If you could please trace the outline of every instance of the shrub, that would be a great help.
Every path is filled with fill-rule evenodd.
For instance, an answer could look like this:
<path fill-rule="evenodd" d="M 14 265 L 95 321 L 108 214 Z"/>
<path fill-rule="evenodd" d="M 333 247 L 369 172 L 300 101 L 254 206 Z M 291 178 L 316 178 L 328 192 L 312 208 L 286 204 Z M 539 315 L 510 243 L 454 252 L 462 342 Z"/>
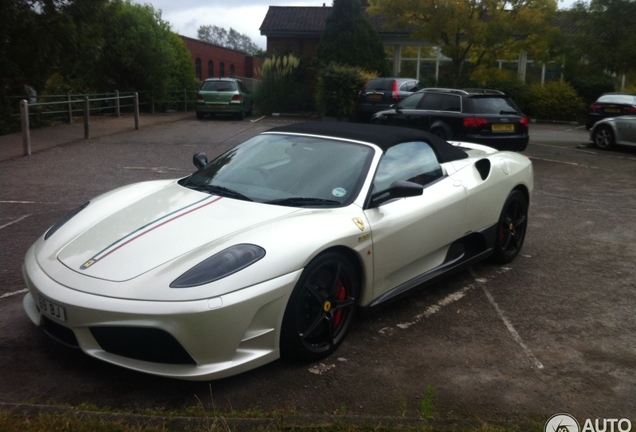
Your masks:
<path fill-rule="evenodd" d="M 534 84 L 529 87 L 528 93 L 529 97 L 528 106 L 528 114 L 535 118 L 540 119 L 570 121 L 578 121 L 581 116 L 585 113 L 586 106 L 583 100 L 569 83 L 558 81 L 554 81 L 543 84 Z"/>
<path fill-rule="evenodd" d="M 569 82 L 571 85 L 582 98 L 585 104 L 588 105 L 596 101 L 601 94 L 615 91 L 615 80 L 613 77 L 606 75 L 591 75 L 587 76 L 579 76 L 572 78 Z"/>
<path fill-rule="evenodd" d="M 255 92 L 255 99 L 258 110 L 262 113 L 285 112 L 293 112 L 301 110 L 306 106 L 307 95 L 297 77 L 297 72 L 300 65 L 300 60 L 292 55 L 278 57 L 274 56 L 265 60 L 260 70 L 261 81 L 258 86 Z"/>
<path fill-rule="evenodd" d="M 361 88 L 368 80 L 377 76 L 376 74 L 368 72 L 360 68 L 337 64 L 332 62 L 320 70 L 317 77 L 318 82 L 315 96 L 316 106 L 320 114 L 339 118 L 354 118 L 356 101 Z"/>

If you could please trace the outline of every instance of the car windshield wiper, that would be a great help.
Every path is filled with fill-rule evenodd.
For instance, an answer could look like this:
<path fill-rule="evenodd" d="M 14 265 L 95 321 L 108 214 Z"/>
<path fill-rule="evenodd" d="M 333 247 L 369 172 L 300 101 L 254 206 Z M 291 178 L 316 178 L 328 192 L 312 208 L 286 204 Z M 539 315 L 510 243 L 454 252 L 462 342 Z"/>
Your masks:
<path fill-rule="evenodd" d="M 239 199 L 249 201 L 253 201 L 252 199 L 244 195 L 237 191 L 221 186 L 207 184 L 209 185 L 188 185 L 189 188 L 200 191 L 216 194 L 220 196 Z"/>
<path fill-rule="evenodd" d="M 266 204 L 270 204 L 286 206 L 310 206 L 319 205 L 317 206 L 326 205 L 338 205 L 342 204 L 338 201 L 318 198 L 300 197 L 288 197 L 290 198 L 279 199 L 263 202 Z"/>
<path fill-rule="evenodd" d="M 499 114 L 501 115 L 508 114 L 520 114 L 516 111 L 511 111 L 502 110 Z"/>

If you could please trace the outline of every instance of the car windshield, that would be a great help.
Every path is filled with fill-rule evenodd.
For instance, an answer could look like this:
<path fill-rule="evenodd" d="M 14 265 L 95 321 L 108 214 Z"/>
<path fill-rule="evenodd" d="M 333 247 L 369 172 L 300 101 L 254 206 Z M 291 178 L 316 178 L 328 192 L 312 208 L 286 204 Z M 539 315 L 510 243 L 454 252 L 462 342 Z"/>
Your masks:
<path fill-rule="evenodd" d="M 365 145 L 320 138 L 279 134 L 262 134 L 251 139 L 220 156 L 189 177 L 180 181 L 181 185 L 192 189 L 232 198 L 254 201 L 268 204 L 301 207 L 330 207 L 348 205 L 357 195 L 367 174 L 374 152 L 373 148 Z"/>
<path fill-rule="evenodd" d="M 207 81 L 203 83 L 203 84 L 200 90 L 203 91 L 236 91 L 237 89 L 236 84 L 231 81 Z"/>
<path fill-rule="evenodd" d="M 597 102 L 602 103 L 607 103 L 628 104 L 636 104 L 636 96 L 628 95 L 604 95 L 599 98 Z"/>

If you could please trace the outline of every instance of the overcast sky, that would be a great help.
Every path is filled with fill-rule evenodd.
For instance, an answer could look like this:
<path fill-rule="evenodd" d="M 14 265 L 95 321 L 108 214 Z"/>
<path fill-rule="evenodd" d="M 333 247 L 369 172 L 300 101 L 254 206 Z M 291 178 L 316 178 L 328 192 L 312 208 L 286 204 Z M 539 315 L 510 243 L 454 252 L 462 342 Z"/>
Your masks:
<path fill-rule="evenodd" d="M 157 10 L 162 10 L 162 19 L 170 23 L 173 31 L 181 35 L 196 38 L 198 28 L 203 25 L 214 25 L 228 29 L 233 28 L 239 32 L 247 35 L 264 50 L 266 46 L 266 38 L 260 35 L 259 29 L 270 5 L 275 6 L 322 6 L 324 2 L 328 6 L 332 6 L 332 0 L 132 0 L 136 3 L 143 4 L 150 4 Z"/>
<path fill-rule="evenodd" d="M 214 25 L 228 29 L 233 28 L 239 32 L 247 35 L 264 50 L 266 46 L 266 38 L 260 35 L 259 29 L 267 12 L 269 6 L 313 6 L 332 5 L 333 0 L 132 0 L 141 4 L 150 4 L 157 10 L 161 10 L 163 20 L 170 23 L 173 31 L 184 36 L 196 38 L 198 28 L 203 25 Z M 559 0 L 559 9 L 566 8 L 573 4 L 574 0 Z"/>

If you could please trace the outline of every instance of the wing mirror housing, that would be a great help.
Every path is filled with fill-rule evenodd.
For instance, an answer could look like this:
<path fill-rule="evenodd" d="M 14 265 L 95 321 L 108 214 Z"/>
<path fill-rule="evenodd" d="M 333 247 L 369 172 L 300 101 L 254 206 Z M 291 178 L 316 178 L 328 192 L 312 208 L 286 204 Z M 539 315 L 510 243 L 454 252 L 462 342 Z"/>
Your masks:
<path fill-rule="evenodd" d="M 372 194 L 371 201 L 372 206 L 378 206 L 383 203 L 395 199 L 422 195 L 424 187 L 421 185 L 413 182 L 405 181 L 395 181 L 388 189 Z"/>
<path fill-rule="evenodd" d="M 201 169 L 207 165 L 208 163 L 208 159 L 206 153 L 202 152 L 198 153 L 193 156 L 193 163 L 197 169 Z"/>

